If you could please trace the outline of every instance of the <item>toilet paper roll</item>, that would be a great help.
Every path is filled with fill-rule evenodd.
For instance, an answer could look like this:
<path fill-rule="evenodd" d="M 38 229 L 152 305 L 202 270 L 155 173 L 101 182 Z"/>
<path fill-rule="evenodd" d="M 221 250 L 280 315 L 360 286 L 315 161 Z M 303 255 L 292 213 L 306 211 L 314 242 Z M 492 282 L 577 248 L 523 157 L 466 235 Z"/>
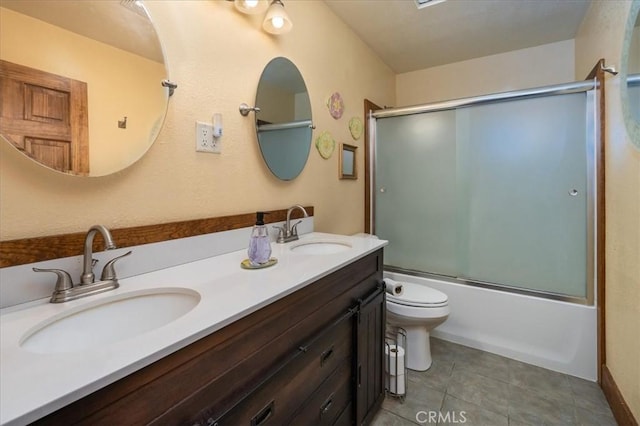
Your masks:
<path fill-rule="evenodd" d="M 386 365 L 386 371 L 392 376 L 400 375 L 404 375 L 405 367 L 405 351 L 402 346 L 394 345 L 385 345 L 385 356 L 388 361 L 388 365 Z"/>
<path fill-rule="evenodd" d="M 390 376 L 389 385 L 389 392 L 393 394 L 399 395 L 403 395 L 406 393 L 405 380 L 405 375 L 400 375 L 396 376 Z"/>
<path fill-rule="evenodd" d="M 402 283 L 396 281 L 389 278 L 384 278 L 383 282 L 384 281 L 386 285 L 386 291 L 390 294 L 394 295 L 395 296 L 401 296 L 404 292 L 403 288 Z"/>

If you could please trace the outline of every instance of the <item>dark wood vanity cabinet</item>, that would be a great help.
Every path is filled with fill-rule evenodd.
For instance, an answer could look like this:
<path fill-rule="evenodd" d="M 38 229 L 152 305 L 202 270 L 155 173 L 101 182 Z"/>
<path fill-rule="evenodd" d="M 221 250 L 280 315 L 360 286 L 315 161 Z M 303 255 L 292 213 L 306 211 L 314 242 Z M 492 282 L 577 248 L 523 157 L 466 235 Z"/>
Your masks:
<path fill-rule="evenodd" d="M 368 424 L 384 399 L 384 346 L 385 296 L 382 280 L 383 253 L 380 249 L 170 355 L 41 419 L 40 424 L 130 425 L 134 424 L 222 426 L 227 425 L 350 425 Z"/>

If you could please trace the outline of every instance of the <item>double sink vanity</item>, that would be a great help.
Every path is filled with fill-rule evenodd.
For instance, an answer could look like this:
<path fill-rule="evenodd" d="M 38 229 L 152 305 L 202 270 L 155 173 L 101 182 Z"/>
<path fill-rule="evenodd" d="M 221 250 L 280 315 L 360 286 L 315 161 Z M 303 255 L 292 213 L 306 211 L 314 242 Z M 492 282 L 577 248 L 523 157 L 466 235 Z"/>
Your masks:
<path fill-rule="evenodd" d="M 358 236 L 343 236 L 312 232 L 291 243 L 271 245 L 278 264 L 261 270 L 240 269 L 247 250 L 241 250 L 122 279 L 117 289 L 65 303 L 34 302 L 4 310 L 1 323 L 1 424 L 168 424 L 205 425 L 360 424 L 369 422 L 384 397 L 383 352 L 385 310 L 382 273 L 384 241 Z"/>

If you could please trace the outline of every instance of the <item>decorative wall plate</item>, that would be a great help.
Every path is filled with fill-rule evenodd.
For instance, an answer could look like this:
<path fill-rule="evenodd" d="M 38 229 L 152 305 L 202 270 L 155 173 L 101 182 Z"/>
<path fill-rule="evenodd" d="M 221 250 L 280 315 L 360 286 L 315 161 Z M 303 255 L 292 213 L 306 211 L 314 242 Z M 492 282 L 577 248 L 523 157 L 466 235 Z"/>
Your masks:
<path fill-rule="evenodd" d="M 326 159 L 330 158 L 335 148 L 335 141 L 332 136 L 328 131 L 323 131 L 317 139 L 316 138 L 315 144 L 318 151 L 322 158 Z"/>
<path fill-rule="evenodd" d="M 330 97 L 327 102 L 327 106 L 331 115 L 334 119 L 338 119 L 342 117 L 344 109 L 344 103 L 339 93 L 335 91 Z"/>
<path fill-rule="evenodd" d="M 358 140 L 362 136 L 363 130 L 363 124 L 360 118 L 358 117 L 354 117 L 350 119 L 349 124 L 349 128 L 351 135 L 354 140 Z"/>

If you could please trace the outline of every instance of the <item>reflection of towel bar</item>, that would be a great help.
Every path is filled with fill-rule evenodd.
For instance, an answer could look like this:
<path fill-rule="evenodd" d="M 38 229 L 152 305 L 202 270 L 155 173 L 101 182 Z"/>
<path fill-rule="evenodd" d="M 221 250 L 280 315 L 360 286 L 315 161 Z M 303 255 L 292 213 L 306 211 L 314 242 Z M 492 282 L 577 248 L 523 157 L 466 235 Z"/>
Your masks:
<path fill-rule="evenodd" d="M 315 126 L 313 125 L 311 120 L 302 120 L 300 121 L 294 121 L 285 123 L 275 124 L 265 124 L 257 126 L 257 131 L 262 132 L 280 130 L 287 129 L 305 127 L 310 127 L 311 129 L 315 129 Z"/>

